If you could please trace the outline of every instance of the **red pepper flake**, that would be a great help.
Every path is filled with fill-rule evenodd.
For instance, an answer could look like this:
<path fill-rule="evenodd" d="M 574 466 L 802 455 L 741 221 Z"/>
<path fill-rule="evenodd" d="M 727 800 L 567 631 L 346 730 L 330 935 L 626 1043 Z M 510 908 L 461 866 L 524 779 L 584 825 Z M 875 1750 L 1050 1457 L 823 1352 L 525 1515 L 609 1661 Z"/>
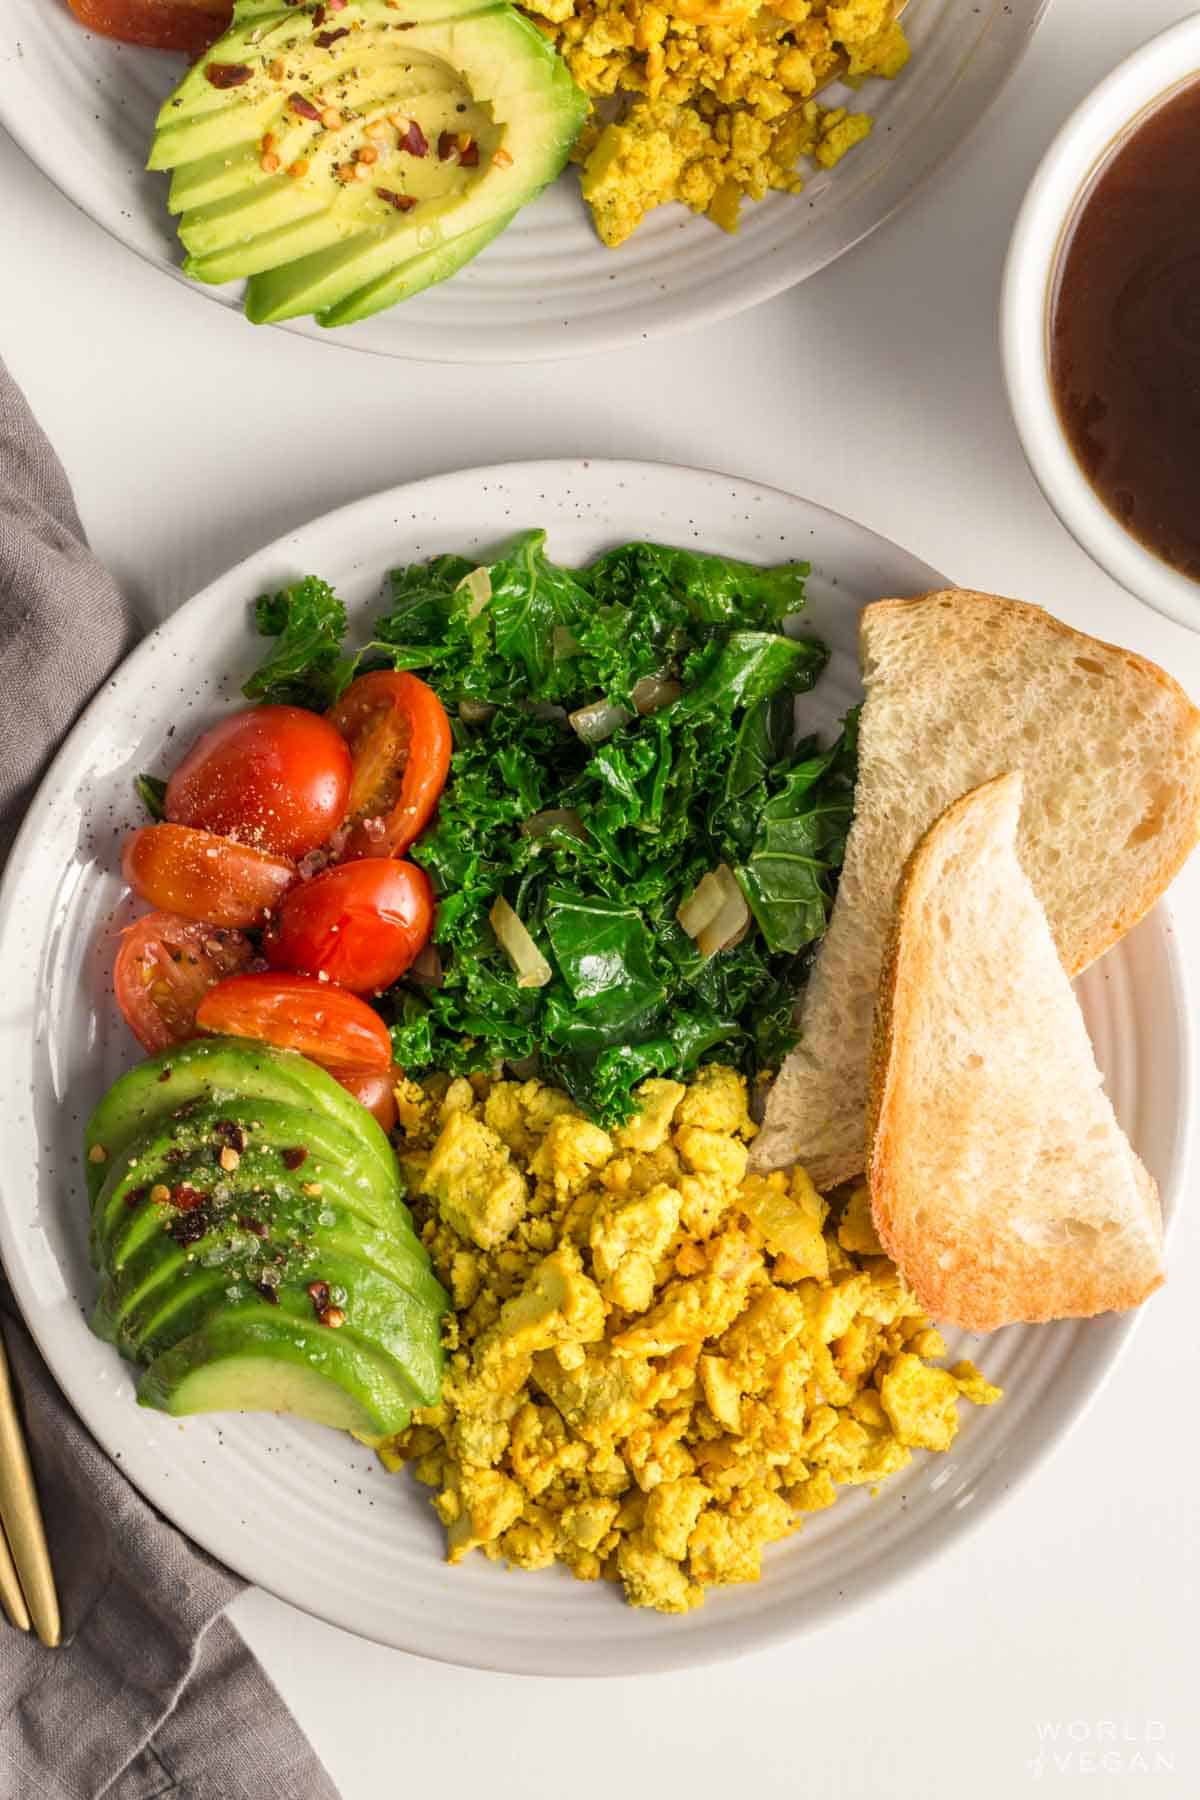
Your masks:
<path fill-rule="evenodd" d="M 323 24 L 326 14 L 326 5 L 320 4 L 314 8 L 312 16 L 314 25 L 318 27 Z"/>
<path fill-rule="evenodd" d="M 184 1248 L 203 1239 L 212 1228 L 212 1219 L 207 1209 L 200 1208 L 185 1212 L 173 1220 L 167 1229 L 173 1239 L 179 1246 Z"/>
<path fill-rule="evenodd" d="M 329 48 L 338 40 L 350 35 L 348 26 L 336 29 L 317 33 L 314 40 L 317 46 L 323 48 Z"/>
<path fill-rule="evenodd" d="M 460 150 L 459 159 L 461 167 L 476 167 L 479 163 L 479 147 L 477 142 L 473 140 Z"/>
<path fill-rule="evenodd" d="M 131 1209 L 136 1208 L 146 1197 L 149 1191 L 148 1186 L 144 1185 L 126 1191 L 125 1204 Z"/>
<path fill-rule="evenodd" d="M 172 1078 L 173 1069 L 169 1066 L 162 1070 L 157 1079 L 160 1084 L 167 1082 Z"/>
<path fill-rule="evenodd" d="M 288 105 L 291 112 L 300 117 L 316 122 L 320 122 L 321 114 L 318 108 L 298 92 L 293 92 L 289 97 Z"/>
<path fill-rule="evenodd" d="M 441 161 L 449 160 L 455 153 L 457 145 L 457 139 L 454 133 L 447 131 L 441 133 L 438 140 L 438 156 Z"/>
<path fill-rule="evenodd" d="M 307 1148 L 302 1146 L 294 1146 L 283 1149 L 281 1156 L 285 1168 L 291 1171 L 299 1169 L 307 1159 L 309 1153 Z"/>
<path fill-rule="evenodd" d="M 241 1216 L 238 1221 L 240 1227 L 260 1239 L 266 1239 L 269 1235 L 269 1227 L 262 1221 L 253 1217 Z"/>
<path fill-rule="evenodd" d="M 240 1153 L 246 1149 L 246 1135 L 241 1125 L 233 1120 L 223 1119 L 216 1122 L 214 1129 L 215 1140 Z"/>
<path fill-rule="evenodd" d="M 406 213 L 414 208 L 417 203 L 417 197 L 399 193 L 390 189 L 377 186 L 375 190 L 376 194 L 399 212 Z"/>
<path fill-rule="evenodd" d="M 170 1198 L 172 1203 L 183 1212 L 192 1211 L 202 1206 L 208 1197 L 204 1192 L 187 1183 L 181 1183 L 172 1189 Z"/>
<path fill-rule="evenodd" d="M 316 1280 L 309 1284 L 306 1290 L 312 1302 L 315 1313 L 319 1321 L 322 1314 L 328 1310 L 330 1303 L 330 1289 L 328 1283 L 320 1280 Z"/>
<path fill-rule="evenodd" d="M 279 1297 L 275 1287 L 265 1281 L 260 1281 L 255 1284 L 256 1290 L 261 1297 L 271 1305 L 279 1305 Z"/>
<path fill-rule="evenodd" d="M 415 157 L 424 158 L 429 152 L 429 143 L 416 119 L 411 119 L 408 124 L 407 131 L 399 138 L 398 147 Z"/>
<path fill-rule="evenodd" d="M 244 64 L 208 62 L 205 71 L 207 78 L 212 85 L 219 89 L 230 89 L 241 85 L 250 80 L 253 72 L 249 66 Z"/>

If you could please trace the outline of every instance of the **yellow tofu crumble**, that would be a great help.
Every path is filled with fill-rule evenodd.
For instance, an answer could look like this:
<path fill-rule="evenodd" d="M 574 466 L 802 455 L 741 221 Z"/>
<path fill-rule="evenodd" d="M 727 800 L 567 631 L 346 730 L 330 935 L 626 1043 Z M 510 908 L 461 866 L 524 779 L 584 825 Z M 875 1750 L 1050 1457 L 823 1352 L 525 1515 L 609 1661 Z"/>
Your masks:
<path fill-rule="evenodd" d="M 536 1081 L 436 1078 L 400 1086 L 401 1158 L 418 1227 L 455 1305 L 445 1324 L 448 1361 L 442 1404 L 414 1412 L 411 1428 L 379 1447 L 388 1468 L 411 1467 L 430 1486 L 453 1564 L 473 1550 L 526 1570 L 561 1562 L 578 1578 L 619 1580 L 630 1603 L 678 1613 L 699 1605 L 708 1586 L 758 1580 L 763 1547 L 794 1532 L 806 1514 L 833 1505 L 839 1486 L 873 1484 L 909 1463 L 912 1449 L 946 1450 L 956 1435 L 959 1397 L 984 1406 L 1002 1397 L 970 1363 L 933 1367 L 946 1348 L 878 1244 L 864 1186 L 826 1200 L 802 1170 L 748 1177 L 747 1148 L 755 1133 L 742 1076 L 710 1064 L 689 1083 L 651 1079 L 639 1089 L 640 1114 L 611 1134 L 590 1123 L 562 1092 Z"/>
<path fill-rule="evenodd" d="M 776 0 L 770 5 L 751 0 L 530 0 L 523 8 L 556 46 L 593 107 L 573 156 L 583 165 L 582 186 L 602 242 L 614 248 L 626 240 L 653 208 L 675 200 L 735 231 L 742 197 L 759 200 L 771 189 L 800 193 L 802 158 L 828 170 L 871 131 L 870 116 L 820 104 L 813 96 L 840 77 L 854 85 L 867 76 L 896 77 L 910 54 L 893 0 Z"/>

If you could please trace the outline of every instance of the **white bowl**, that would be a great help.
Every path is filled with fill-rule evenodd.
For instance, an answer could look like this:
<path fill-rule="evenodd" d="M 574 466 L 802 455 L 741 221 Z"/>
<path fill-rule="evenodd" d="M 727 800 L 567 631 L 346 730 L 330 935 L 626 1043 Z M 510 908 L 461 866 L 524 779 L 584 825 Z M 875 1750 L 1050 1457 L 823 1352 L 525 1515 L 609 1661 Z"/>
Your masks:
<path fill-rule="evenodd" d="M 1119 65 L 1076 109 L 1049 148 L 1029 188 L 1016 222 L 1003 277 L 1000 316 L 1001 349 L 1011 411 L 1030 467 L 1043 492 L 1065 526 L 1094 560 L 1134 595 L 1182 625 L 1200 631 L 1200 584 L 1170 567 L 1127 532 L 1096 494 L 1078 463 L 1059 420 L 1049 373 L 1049 307 L 1055 270 L 1075 204 L 1113 145 L 1169 94 L 1200 73 L 1200 13 L 1161 33 Z"/>

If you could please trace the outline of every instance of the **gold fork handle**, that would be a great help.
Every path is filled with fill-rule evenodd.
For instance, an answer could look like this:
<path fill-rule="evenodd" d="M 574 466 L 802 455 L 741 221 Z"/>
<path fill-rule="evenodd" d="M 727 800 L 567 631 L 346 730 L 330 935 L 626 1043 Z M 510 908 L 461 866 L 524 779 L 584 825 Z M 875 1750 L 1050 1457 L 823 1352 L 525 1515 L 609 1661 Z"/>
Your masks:
<path fill-rule="evenodd" d="M 35 1486 L 11 1384 L 6 1354 L 0 1339 L 0 1515 L 32 1622 L 41 1641 L 51 1648 L 60 1642 L 61 1628 L 57 1595 Z"/>
<path fill-rule="evenodd" d="M 10 1624 L 16 1628 L 26 1632 L 30 1630 L 31 1622 L 24 1596 L 6 1537 L 0 1530 L 0 1604 Z"/>

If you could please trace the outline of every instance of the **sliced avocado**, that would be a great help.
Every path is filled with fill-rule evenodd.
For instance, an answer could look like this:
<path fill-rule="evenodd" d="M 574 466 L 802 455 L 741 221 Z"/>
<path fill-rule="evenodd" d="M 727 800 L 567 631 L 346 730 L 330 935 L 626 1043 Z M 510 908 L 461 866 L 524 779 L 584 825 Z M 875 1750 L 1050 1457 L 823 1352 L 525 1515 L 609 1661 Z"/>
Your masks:
<path fill-rule="evenodd" d="M 302 1287 L 322 1276 L 327 1257 L 350 1261 L 383 1277 L 406 1296 L 405 1304 L 440 1320 L 447 1307 L 446 1295 L 429 1265 L 427 1254 L 415 1237 L 381 1229 L 333 1202 L 331 1190 L 321 1196 L 314 1219 L 312 1201 L 243 1210 L 254 1205 L 253 1197 L 215 1213 L 181 1212 L 143 1200 L 124 1228 L 107 1245 L 104 1282 L 91 1325 L 97 1334 L 141 1360 L 146 1338 L 175 1309 L 205 1295 L 209 1304 L 218 1303 L 233 1281 L 272 1286 L 298 1282 Z"/>
<path fill-rule="evenodd" d="M 260 24 L 248 30 L 238 22 L 189 73 L 160 109 L 147 168 L 173 171 L 168 210 L 175 214 L 262 181 L 263 108 L 270 124 L 282 113 L 286 126 L 299 130 L 318 122 L 306 119 L 291 104 L 293 94 L 323 110 L 327 104 L 346 114 L 340 98 L 344 85 L 333 52 L 314 43 L 319 27 L 303 12 L 288 7 L 280 17 L 280 1 L 260 9 Z M 400 22 L 393 17 L 394 30 L 410 30 L 496 8 L 500 0 L 406 0 Z M 374 48 L 369 56 L 370 70 L 354 56 L 354 80 L 387 89 L 395 84 L 394 59 L 382 59 Z M 207 74 L 211 62 L 251 68 L 251 79 L 232 89 L 217 89 Z M 305 155 L 311 141 L 324 142 L 324 127 L 307 132 L 307 137 L 285 141 L 274 131 L 274 146 L 286 171 L 282 151 L 286 146 Z M 270 78 L 270 64 L 287 53 L 283 82 Z M 263 11 L 274 15 L 270 37 L 257 38 Z M 197 198 L 189 199 L 192 167 L 206 164 L 197 174 Z M 218 158 L 225 164 L 227 179 L 218 181 Z M 253 158 L 244 162 L 240 152 L 253 151 Z"/>
<path fill-rule="evenodd" d="M 367 1433 L 403 1428 L 413 1403 L 435 1403 L 441 1388 L 440 1326 L 448 1303 L 406 1211 L 396 1158 L 374 1119 L 327 1075 L 304 1059 L 242 1040 L 213 1040 L 182 1047 L 123 1078 L 92 1116 L 87 1143 L 103 1145 L 102 1182 L 91 1210 L 93 1251 L 103 1278 L 92 1328 L 147 1369 L 140 1397 L 170 1411 L 282 1408 Z"/>
<path fill-rule="evenodd" d="M 416 1243 L 394 1159 L 389 1176 L 381 1176 L 372 1158 L 361 1155 L 355 1135 L 331 1118 L 280 1102 L 240 1098 L 234 1101 L 191 1105 L 164 1121 L 155 1121 L 121 1153 L 95 1203 L 91 1237 L 97 1259 L 117 1268 L 167 1211 L 197 1209 L 255 1215 L 268 1225 L 278 1218 L 295 1231 L 311 1232 L 326 1198 L 383 1230 Z M 240 1146 L 232 1168 L 221 1166 L 232 1139 Z M 175 1203 L 155 1204 L 154 1191 L 161 1187 Z M 188 1190 L 183 1209 L 176 1203 L 179 1190 Z"/>
<path fill-rule="evenodd" d="M 179 213 L 186 272 L 207 283 L 249 277 L 246 316 L 263 323 L 313 311 L 322 324 L 352 323 L 453 273 L 481 249 L 563 167 L 586 112 L 586 100 L 541 32 L 505 4 L 476 0 L 355 0 L 319 20 L 284 1 L 238 0 L 231 30 L 187 76 L 161 110 L 149 167 L 174 170 L 170 204 Z"/>
<path fill-rule="evenodd" d="M 162 1052 L 120 1077 L 95 1108 L 86 1128 L 84 1146 L 90 1198 L 94 1202 L 129 1143 L 144 1130 L 195 1100 L 232 1099 L 241 1096 L 292 1103 L 333 1119 L 354 1134 L 362 1159 L 375 1165 L 381 1178 L 394 1184 L 397 1164 L 387 1138 L 371 1115 L 324 1070 L 293 1051 L 281 1050 L 249 1038 L 215 1037 L 198 1039 Z"/>
<path fill-rule="evenodd" d="M 390 1357 L 358 1341 L 351 1333 L 285 1314 L 261 1301 L 228 1309 L 153 1361 L 142 1377 L 138 1391 L 139 1403 L 178 1416 L 211 1411 L 270 1411 L 290 1413 L 341 1429 L 371 1435 L 388 1435 L 407 1428 L 415 1396 Z"/>
<path fill-rule="evenodd" d="M 328 1288 L 332 1300 L 345 1316 L 342 1327 L 324 1326 L 331 1336 L 348 1336 L 387 1355 L 411 1390 L 410 1398 L 424 1405 L 436 1402 L 440 1387 L 442 1355 L 437 1325 L 444 1307 L 432 1304 L 354 1256 L 316 1246 L 304 1269 L 286 1275 L 273 1292 L 272 1312 L 280 1318 L 313 1322 L 324 1309 L 308 1289 L 315 1286 L 319 1297 Z M 111 1340 L 133 1360 L 148 1364 L 216 1317 L 235 1310 L 238 1303 L 268 1296 L 229 1267 L 219 1271 L 194 1267 L 123 1318 Z"/>
<path fill-rule="evenodd" d="M 353 323 L 408 298 L 454 274 L 481 251 L 506 228 L 515 214 L 508 214 L 483 227 L 402 263 L 394 272 L 350 293 L 344 300 L 321 313 L 318 320 L 321 326 L 330 328 Z"/>

